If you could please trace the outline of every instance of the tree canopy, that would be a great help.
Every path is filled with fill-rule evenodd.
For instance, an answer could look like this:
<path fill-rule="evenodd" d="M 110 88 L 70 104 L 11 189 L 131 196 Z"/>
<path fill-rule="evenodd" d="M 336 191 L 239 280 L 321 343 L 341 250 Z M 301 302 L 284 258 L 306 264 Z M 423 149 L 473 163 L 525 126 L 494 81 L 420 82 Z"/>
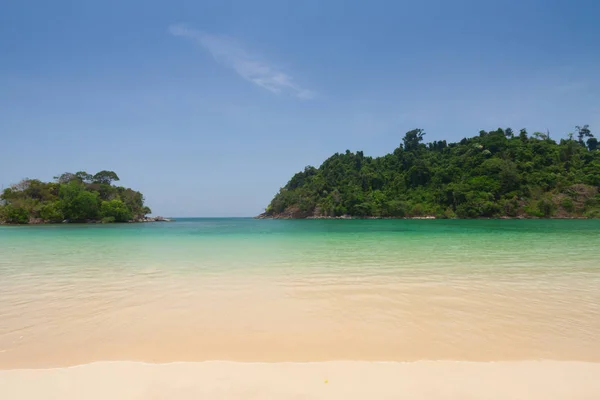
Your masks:
<path fill-rule="evenodd" d="M 524 128 L 516 136 L 511 128 L 479 132 L 478 136 L 463 139 L 457 143 L 448 143 L 444 140 L 423 144 L 425 132 L 420 128 L 407 132 L 399 146 L 391 153 L 381 157 L 366 157 L 362 151 L 337 153 L 325 160 L 319 168 L 310 166 L 295 175 L 274 197 L 263 216 L 291 218 L 352 216 L 357 217 L 409 217 L 432 216 L 439 218 L 518 217 L 600 217 L 600 152 L 597 141 L 587 125 L 575 127 L 577 134 L 557 142 L 550 138 L 550 133 L 536 132 L 530 136 Z"/>
<path fill-rule="evenodd" d="M 115 186 L 111 183 L 120 180 L 114 171 L 102 171 L 93 175 L 83 171 L 75 173 L 64 173 L 54 178 L 56 182 L 45 182 L 35 179 L 26 179 L 5 189 L 0 195 L 0 222 L 16 224 L 37 223 L 55 223 L 64 221 L 75 222 L 97 221 L 108 222 L 124 222 L 141 219 L 152 211 L 144 203 L 144 197 L 140 192 L 120 186 Z"/>

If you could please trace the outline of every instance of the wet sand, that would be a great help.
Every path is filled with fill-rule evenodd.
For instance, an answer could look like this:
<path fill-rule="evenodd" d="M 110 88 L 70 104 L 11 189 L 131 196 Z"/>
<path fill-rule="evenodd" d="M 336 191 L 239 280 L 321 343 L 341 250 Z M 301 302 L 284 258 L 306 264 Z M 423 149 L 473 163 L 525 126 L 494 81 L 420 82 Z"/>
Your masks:
<path fill-rule="evenodd" d="M 437 282 L 416 277 L 336 275 L 268 277 L 264 276 L 168 277 L 151 278 L 139 273 L 133 276 L 102 277 L 102 282 L 76 281 L 73 277 L 63 280 L 51 276 L 11 288 L 5 284 L 0 307 L 0 369 L 65 367 L 100 361 L 137 361 L 154 363 L 210 361 L 214 360 L 252 362 L 311 362 L 336 360 L 391 361 L 446 360 L 457 361 L 503 361 L 546 360 L 600 362 L 600 311 L 597 300 L 598 277 L 548 276 L 536 279 L 516 278 L 497 280 L 445 276 Z"/>

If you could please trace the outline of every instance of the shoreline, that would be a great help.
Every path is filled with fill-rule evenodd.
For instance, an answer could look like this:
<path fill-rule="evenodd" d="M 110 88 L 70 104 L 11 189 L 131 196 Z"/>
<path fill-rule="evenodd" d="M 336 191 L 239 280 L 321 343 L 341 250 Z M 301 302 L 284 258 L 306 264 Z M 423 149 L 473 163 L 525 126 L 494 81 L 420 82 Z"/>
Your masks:
<path fill-rule="evenodd" d="M 166 222 L 174 222 L 176 219 L 157 216 L 159 217 L 147 217 L 143 219 L 139 219 L 122 222 L 117 222 L 103 223 L 102 220 L 95 220 L 72 222 L 66 220 L 61 222 L 51 222 L 35 220 L 24 224 L 7 223 L 3 221 L 0 221 L 0 226 L 21 226 L 44 225 L 79 225 L 96 224 L 115 225 L 132 224 L 143 223 Z"/>
<path fill-rule="evenodd" d="M 526 216 L 508 217 L 510 216 L 492 217 L 464 218 L 438 218 L 434 216 L 406 217 L 388 217 L 368 216 L 364 217 L 348 216 L 336 216 L 338 217 L 322 216 L 294 217 L 284 216 L 263 216 L 262 214 L 251 218 L 255 219 L 274 220 L 465 220 L 463 221 L 470 220 L 593 220 L 599 218 L 592 218 L 583 216 L 567 217 L 532 217 Z"/>
<path fill-rule="evenodd" d="M 525 361 L 501 362 L 433 361 L 396 362 L 338 361 L 296 363 L 253 363 L 229 361 L 180 362 L 164 364 L 154 364 L 126 361 L 100 362 L 64 368 L 40 369 L 0 370 L 0 386 L 4 399 L 36 399 L 40 398 L 81 399 L 140 399 L 144 398 L 171 399 L 219 398 L 224 399 L 284 399 L 288 398 L 357 400 L 367 398 L 388 399 L 403 398 L 418 399 L 450 399 L 481 398 L 498 400 L 507 398 L 550 399 L 595 399 L 600 397 L 600 363 L 569 361 Z"/>

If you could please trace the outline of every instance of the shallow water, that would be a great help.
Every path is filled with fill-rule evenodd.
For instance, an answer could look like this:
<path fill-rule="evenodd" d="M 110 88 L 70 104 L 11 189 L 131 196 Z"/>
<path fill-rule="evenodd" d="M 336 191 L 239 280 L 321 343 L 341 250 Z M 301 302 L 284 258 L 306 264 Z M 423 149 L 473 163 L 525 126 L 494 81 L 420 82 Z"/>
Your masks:
<path fill-rule="evenodd" d="M 0 227 L 0 368 L 63 366 L 102 360 L 134 360 L 154 362 L 217 360 L 260 361 L 391 360 L 461 360 L 484 361 L 543 359 L 600 362 L 600 221 L 574 220 L 525 221 L 335 220 L 283 221 L 240 219 L 185 219 L 172 223 L 154 224 Z"/>

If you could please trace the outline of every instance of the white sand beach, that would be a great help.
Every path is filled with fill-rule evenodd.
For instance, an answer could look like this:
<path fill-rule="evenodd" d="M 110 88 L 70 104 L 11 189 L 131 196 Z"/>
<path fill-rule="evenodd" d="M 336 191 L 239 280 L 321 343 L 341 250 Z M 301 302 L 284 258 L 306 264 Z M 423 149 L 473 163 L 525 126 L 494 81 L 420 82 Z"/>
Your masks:
<path fill-rule="evenodd" d="M 355 362 L 350 361 L 307 363 L 250 363 L 210 361 L 195 363 L 150 364 L 133 362 L 101 362 L 65 368 L 30 370 L 0 370 L 0 399 L 5 400 L 28 399 L 92 400 L 175 399 L 347 399 L 480 399 L 495 400 L 518 399 L 559 399 L 596 400 L 600 398 L 600 363 L 544 361 L 502 362 L 488 363 L 441 361 L 423 361 L 407 363 Z"/>

